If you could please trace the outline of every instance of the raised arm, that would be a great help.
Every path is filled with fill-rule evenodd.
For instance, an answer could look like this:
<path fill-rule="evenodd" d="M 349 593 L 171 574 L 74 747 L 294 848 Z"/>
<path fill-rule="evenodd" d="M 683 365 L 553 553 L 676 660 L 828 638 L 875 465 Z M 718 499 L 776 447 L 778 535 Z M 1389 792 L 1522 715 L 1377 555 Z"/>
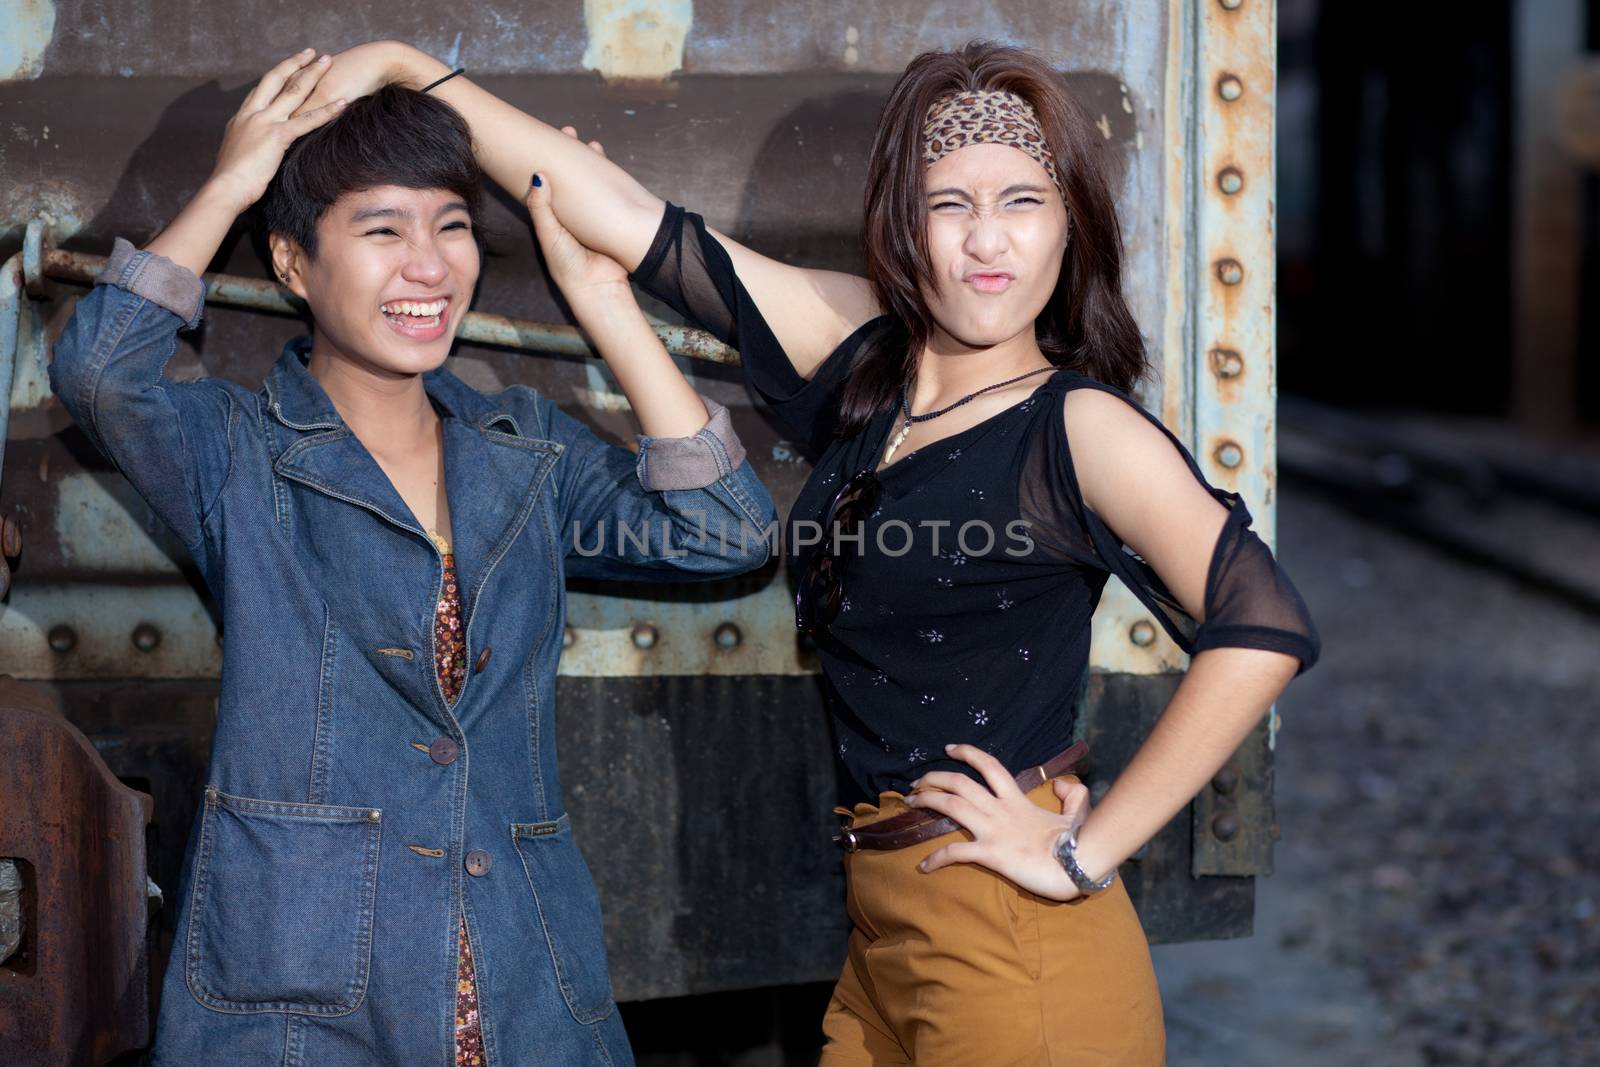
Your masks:
<path fill-rule="evenodd" d="M 665 203 L 620 167 L 552 126 L 507 104 L 462 75 L 437 86 L 432 92 L 455 107 L 471 126 L 481 164 L 495 182 L 520 201 L 535 170 L 549 177 L 554 191 L 552 207 L 561 224 L 584 245 L 634 270 L 646 254 L 662 218 Z M 878 310 L 865 279 L 842 273 L 794 267 L 763 256 L 719 233 L 715 235 L 728 251 L 737 272 L 797 370 L 807 379 L 834 348 Z M 354 99 L 390 82 L 421 89 L 450 72 L 443 63 L 402 42 L 386 41 L 362 45 L 334 57 L 333 67 L 304 108 L 316 108 L 339 96 Z"/>
<path fill-rule="evenodd" d="M 120 238 L 92 290 L 80 299 L 54 348 L 49 374 L 53 390 L 80 427 L 114 463 L 205 569 L 208 549 L 203 529 L 231 469 L 231 435 L 239 411 L 229 387 L 211 378 L 178 384 L 164 379 L 164 369 L 176 350 L 178 331 L 199 325 L 205 297 L 201 275 L 238 215 L 262 194 L 292 140 L 332 118 L 340 109 L 337 101 L 290 117 L 327 67 L 308 48 L 269 70 L 229 122 L 214 170 L 178 215 L 142 252 Z"/>

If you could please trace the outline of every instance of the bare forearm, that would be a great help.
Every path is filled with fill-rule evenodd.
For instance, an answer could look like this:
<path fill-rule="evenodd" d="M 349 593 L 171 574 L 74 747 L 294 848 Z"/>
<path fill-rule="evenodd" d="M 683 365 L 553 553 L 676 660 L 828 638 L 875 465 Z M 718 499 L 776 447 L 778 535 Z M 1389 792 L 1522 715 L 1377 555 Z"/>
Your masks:
<path fill-rule="evenodd" d="M 632 271 L 647 253 L 664 208 L 663 202 L 622 169 L 575 138 L 501 100 L 461 75 L 433 89 L 432 94 L 452 105 L 469 122 L 480 163 L 491 178 L 509 194 L 522 199 L 535 170 L 553 179 L 553 208 L 562 224 L 586 246 L 616 260 Z M 404 82 L 418 89 L 450 72 L 446 65 L 409 46 L 396 46 Z"/>
<path fill-rule="evenodd" d="M 1153 836 L 1200 791 L 1230 757 L 1294 675 L 1298 661 L 1280 653 L 1222 647 L 1198 654 L 1151 734 L 1105 796 L 1092 810 L 1078 834 L 1080 861 L 1088 873 L 1097 878 L 1118 865 Z"/>
<path fill-rule="evenodd" d="M 146 246 L 147 250 L 163 256 L 199 275 L 203 273 L 217 253 L 239 213 L 243 210 L 238 203 L 239 198 L 213 182 L 207 182 L 164 230 Z"/>
<path fill-rule="evenodd" d="M 710 416 L 703 402 L 683 376 L 630 294 L 625 288 L 613 297 L 578 297 L 572 305 L 580 324 L 612 370 L 638 419 L 643 433 L 653 437 L 691 437 L 705 426 Z"/>

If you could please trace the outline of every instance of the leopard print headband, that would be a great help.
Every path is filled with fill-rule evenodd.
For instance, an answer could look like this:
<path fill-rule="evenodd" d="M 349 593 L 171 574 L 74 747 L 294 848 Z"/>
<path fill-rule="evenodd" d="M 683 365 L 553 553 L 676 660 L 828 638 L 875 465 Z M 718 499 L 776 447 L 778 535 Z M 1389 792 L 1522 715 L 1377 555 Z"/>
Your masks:
<path fill-rule="evenodd" d="M 922 135 L 924 163 L 929 166 L 958 149 L 980 143 L 1005 144 L 1023 151 L 1041 165 L 1059 189 L 1060 183 L 1056 164 L 1033 107 L 1023 98 L 1010 92 L 987 90 L 971 90 L 946 94 L 938 98 L 930 107 Z"/>

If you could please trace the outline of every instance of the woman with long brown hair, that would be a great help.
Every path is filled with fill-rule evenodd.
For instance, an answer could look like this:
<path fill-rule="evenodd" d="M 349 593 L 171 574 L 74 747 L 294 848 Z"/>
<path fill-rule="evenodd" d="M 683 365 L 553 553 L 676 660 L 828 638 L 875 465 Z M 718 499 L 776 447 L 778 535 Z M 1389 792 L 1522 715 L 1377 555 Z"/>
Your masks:
<path fill-rule="evenodd" d="M 484 169 L 518 196 L 535 170 L 555 177 L 554 213 L 579 241 L 629 267 L 636 282 L 740 350 L 748 380 L 809 448 L 815 467 L 791 514 L 788 560 L 798 575 L 797 624 L 815 638 L 851 807 L 841 808 L 852 931 L 848 959 L 825 1020 L 824 1065 L 1160 1064 L 1165 1054 L 1160 1002 L 1144 936 L 1115 870 L 1209 781 L 1290 680 L 1317 658 L 1317 634 L 1300 598 L 1257 536 L 1238 495 L 1211 488 L 1179 441 L 1127 395 L 1147 369 L 1141 340 L 1122 293 L 1120 233 L 1095 134 L 1046 62 L 1019 49 L 981 43 L 915 58 L 893 89 L 878 128 L 864 201 L 865 277 L 796 267 L 759 255 L 653 195 L 603 156 L 458 77 L 435 90 L 471 123 Z M 1120 576 L 1193 659 L 1160 722 L 1093 812 L 1075 777 L 1074 701 L 1087 668 L 1091 616 L 1109 574 Z M 325 91 L 355 96 L 387 80 L 422 86 L 450 72 L 403 44 L 378 43 L 339 56 Z"/>

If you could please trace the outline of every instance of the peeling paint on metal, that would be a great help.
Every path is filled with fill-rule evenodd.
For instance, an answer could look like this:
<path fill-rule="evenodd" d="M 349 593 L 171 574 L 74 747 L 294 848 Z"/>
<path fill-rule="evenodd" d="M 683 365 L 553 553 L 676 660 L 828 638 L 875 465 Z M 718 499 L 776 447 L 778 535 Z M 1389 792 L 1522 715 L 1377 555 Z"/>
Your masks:
<path fill-rule="evenodd" d="M 992 0 L 935 0 L 925 8 L 914 37 L 915 46 L 911 54 L 927 50 L 952 48 L 974 39 L 986 39 L 1014 45 L 1025 45 L 1029 43 L 1018 34 L 1010 14 Z"/>
<path fill-rule="evenodd" d="M 585 374 L 589 387 L 575 389 L 574 394 L 579 403 L 593 410 L 608 413 L 626 413 L 632 411 L 632 406 L 607 366 L 599 363 L 590 363 L 585 366 Z"/>
<path fill-rule="evenodd" d="M 558 674 L 569 677 L 738 676 L 785 676 L 817 673 L 816 655 L 801 649 L 795 630 L 793 600 L 785 581 L 771 580 L 761 587 L 737 597 L 711 601 L 650 601 L 574 592 L 569 595 L 566 620 L 574 638 L 561 654 Z M 732 648 L 718 644 L 717 629 L 727 623 L 736 623 L 742 637 Z M 655 639 L 642 649 L 634 640 L 634 629 L 641 624 L 654 627 Z"/>
<path fill-rule="evenodd" d="M 175 575 L 181 572 L 176 560 L 186 558 L 182 545 L 154 520 L 147 505 L 122 477 L 108 474 L 74 473 L 65 475 L 58 484 L 55 534 L 64 562 L 86 571 Z"/>
<path fill-rule="evenodd" d="M 10 408 L 15 411 L 36 408 L 45 402 L 51 395 L 48 379 L 46 352 L 47 337 L 39 306 L 34 300 L 24 300 L 19 312 L 15 334 L 14 368 L 9 393 Z"/>
<path fill-rule="evenodd" d="M 608 81 L 630 80 L 653 81 L 664 80 L 682 68 L 685 42 L 693 19 L 693 0 L 585 0 L 584 13 L 588 39 L 582 62 L 585 68 L 596 70 Z"/>
<path fill-rule="evenodd" d="M 89 206 L 90 200 L 77 185 L 59 179 L 21 180 L 0 182 L 0 242 L 19 239 L 28 221 L 41 216 L 48 220 L 50 241 L 57 242 L 74 236 L 84 228 L 87 219 L 95 213 Z M 60 141 L 49 142 L 58 149 Z M 0 161 L 5 157 L 0 150 Z"/>
<path fill-rule="evenodd" d="M 43 72 L 45 53 L 54 35 L 56 12 L 53 0 L 0 0 L 0 81 L 37 79 Z"/>
<path fill-rule="evenodd" d="M 7 610 L 0 614 L 0 670 L 22 679 L 61 680 L 84 678 L 194 679 L 219 677 L 222 657 L 213 623 L 193 589 L 185 585 L 132 586 L 74 582 L 70 585 L 19 585 L 13 588 Z M 156 627 L 162 638 L 150 651 L 140 651 L 132 641 L 132 628 L 141 622 Z M 49 630 L 59 625 L 71 626 L 76 639 L 68 652 L 52 651 L 48 639 Z"/>
<path fill-rule="evenodd" d="M 1107 583 L 1092 620 L 1091 635 L 1091 663 L 1096 669 L 1135 674 L 1158 674 L 1184 670 L 1188 658 L 1152 618 L 1150 611 L 1114 576 Z M 1131 637 L 1133 629 L 1139 622 L 1145 622 L 1154 628 L 1155 641 L 1141 647 Z"/>

